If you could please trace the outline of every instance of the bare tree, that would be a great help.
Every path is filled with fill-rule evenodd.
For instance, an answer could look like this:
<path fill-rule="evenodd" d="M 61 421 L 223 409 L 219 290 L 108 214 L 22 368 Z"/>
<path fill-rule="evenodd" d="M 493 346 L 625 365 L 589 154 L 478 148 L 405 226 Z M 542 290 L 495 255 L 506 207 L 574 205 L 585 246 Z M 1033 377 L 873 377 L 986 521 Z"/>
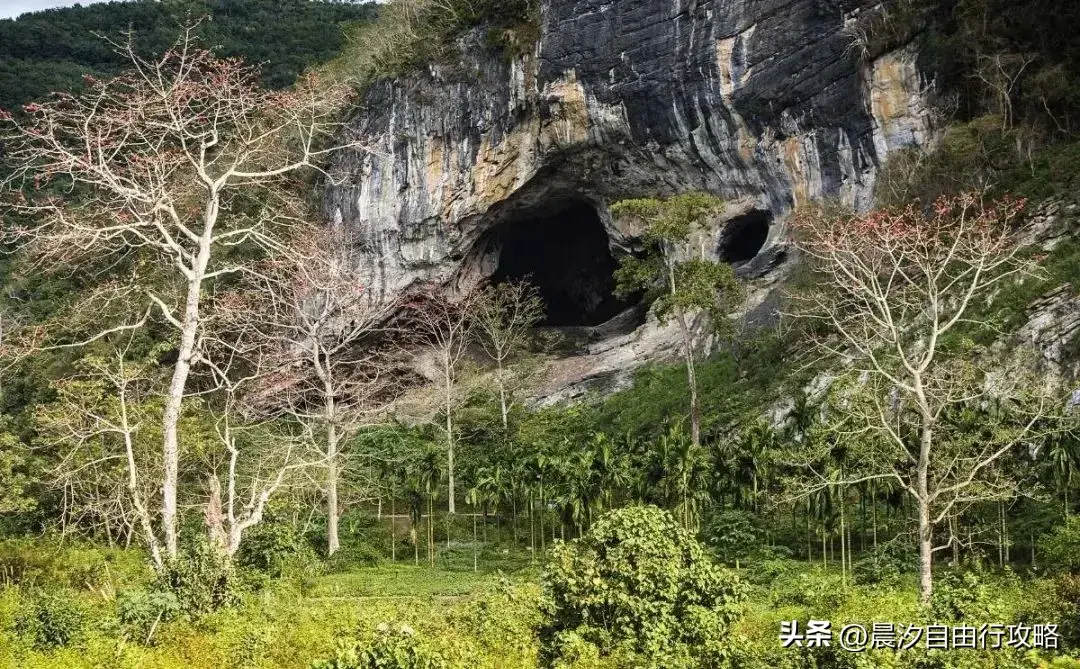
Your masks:
<path fill-rule="evenodd" d="M 244 532 L 263 521 L 268 503 L 288 487 L 305 485 L 304 472 L 325 464 L 321 457 L 312 458 L 306 451 L 302 433 L 289 434 L 284 427 L 268 421 L 242 420 L 236 406 L 237 394 L 229 391 L 225 406 L 215 417 L 215 431 L 222 451 L 210 459 L 206 521 L 210 536 L 226 559 L 232 559 L 241 547 Z M 220 478 L 224 471 L 225 486 L 223 491 Z"/>
<path fill-rule="evenodd" d="M 414 297 L 408 311 L 413 327 L 413 336 L 421 348 L 428 351 L 437 362 L 442 383 L 447 457 L 448 496 L 448 510 L 450 514 L 456 513 L 455 498 L 455 459 L 453 424 L 453 416 L 455 404 L 455 390 L 458 374 L 466 353 L 473 340 L 478 293 L 470 292 L 453 298 L 433 292 Z"/>
<path fill-rule="evenodd" d="M 153 463 L 146 461 L 147 450 L 141 432 L 159 421 L 162 408 L 155 392 L 154 377 L 145 365 L 128 361 L 126 346 L 105 357 L 91 356 L 80 361 L 77 375 L 52 383 L 58 397 L 56 402 L 39 406 L 35 414 L 35 422 L 43 444 L 59 448 L 60 458 L 53 470 L 53 481 L 64 493 L 68 511 L 77 508 L 77 520 L 99 524 L 107 529 L 115 523 L 142 538 L 157 570 L 164 566 L 160 543 L 146 499 L 153 493 L 147 482 L 153 472 Z"/>
<path fill-rule="evenodd" d="M 268 356 L 271 370 L 254 385 L 246 401 L 264 415 L 288 416 L 306 426 L 307 442 L 317 452 L 326 475 L 323 487 L 327 506 L 328 553 L 332 555 L 339 549 L 338 522 L 340 514 L 339 487 L 346 454 L 343 447 L 361 428 L 374 424 L 380 410 L 394 394 L 398 383 L 384 341 L 393 334 L 387 324 L 398 305 L 380 300 L 369 294 L 356 272 L 346 235 L 339 229 L 304 229 L 275 257 L 259 265 L 252 273 L 256 278 L 244 292 L 231 295 L 220 311 L 232 324 L 230 330 L 241 333 L 241 348 Z"/>
<path fill-rule="evenodd" d="M 47 268 L 130 258 L 132 293 L 176 330 L 177 354 L 162 419 L 161 517 L 166 555 L 177 555 L 178 425 L 192 367 L 199 362 L 203 295 L 209 283 L 245 270 L 245 257 L 232 251 L 238 247 L 276 249 L 281 229 L 291 222 L 290 210 L 279 206 L 278 194 L 289 191 L 288 178 L 345 146 L 331 141 L 339 129 L 335 112 L 350 94 L 344 89 L 322 86 L 311 76 L 286 93 L 260 90 L 256 70 L 235 59 L 219 59 L 197 46 L 189 27 L 171 50 L 155 61 L 138 56 L 130 42 L 114 45 L 131 69 L 108 82 L 89 79 L 84 93 L 54 95 L 49 101 L 25 106 L 25 121 L 4 113 L 2 136 L 9 170 L 4 181 L 6 210 L 31 219 L 34 224 L 9 230 L 8 238 Z M 146 324 L 148 316 L 102 329 L 87 341 Z"/>
<path fill-rule="evenodd" d="M 924 602 L 932 595 L 932 555 L 945 547 L 933 545 L 935 528 L 971 501 L 999 497 L 1005 485 L 994 466 L 1019 445 L 1039 438 L 1036 431 L 1052 408 L 1051 389 L 1024 371 L 1028 366 L 997 361 L 1003 371 L 993 371 L 987 361 L 967 362 L 974 352 L 963 352 L 962 361 L 948 355 L 945 337 L 972 323 L 977 308 L 1007 282 L 1034 274 L 1038 267 L 1022 253 L 1017 222 L 1024 202 L 1008 200 L 984 207 L 973 194 L 939 200 L 928 212 L 913 206 L 899 212 L 878 211 L 855 217 L 832 217 L 809 211 L 797 219 L 798 246 L 814 265 L 817 288 L 795 296 L 796 316 L 823 324 L 827 333 L 816 342 L 817 350 L 832 360 L 854 359 L 855 384 L 833 416 L 849 441 L 860 438 L 859 474 L 848 472 L 843 481 L 815 468 L 810 457 L 801 461 L 812 484 L 800 493 L 830 485 L 849 485 L 877 479 L 892 479 L 911 496 L 917 506 L 921 593 Z M 956 411 L 998 404 L 1005 415 L 989 433 L 973 436 L 953 429 Z"/>
<path fill-rule="evenodd" d="M 977 67 L 974 74 L 987 88 L 994 97 L 1001 116 L 1002 131 L 1007 131 L 1012 127 L 1014 118 L 1013 105 L 1013 95 L 1018 83 L 1026 69 L 1037 60 L 1037 56 L 1032 54 L 997 54 L 979 54 Z"/>
<path fill-rule="evenodd" d="M 526 282 L 509 282 L 490 287 L 478 298 L 476 313 L 476 324 L 481 333 L 480 342 L 486 353 L 496 364 L 496 382 L 499 392 L 501 416 L 504 431 L 508 429 L 508 417 L 512 399 L 509 394 L 507 371 L 507 365 L 524 346 L 529 332 L 544 318 L 544 305 L 535 287 Z"/>

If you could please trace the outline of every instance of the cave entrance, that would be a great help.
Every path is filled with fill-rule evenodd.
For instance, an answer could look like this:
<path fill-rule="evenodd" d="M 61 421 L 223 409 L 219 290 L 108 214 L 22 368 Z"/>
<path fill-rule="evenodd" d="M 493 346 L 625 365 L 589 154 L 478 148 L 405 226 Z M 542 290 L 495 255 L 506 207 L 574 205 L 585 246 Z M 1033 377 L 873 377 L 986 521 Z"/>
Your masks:
<path fill-rule="evenodd" d="M 732 264 L 740 264 L 752 260 L 761 250 L 767 242 L 772 216 L 768 211 L 755 210 L 729 220 L 720 239 L 719 254 L 722 261 Z"/>
<path fill-rule="evenodd" d="M 615 297 L 615 280 L 613 275 L 618 265 L 611 253 L 607 234 L 597 212 L 590 204 L 580 201 L 566 201 L 547 206 L 545 210 L 534 210 L 504 223 L 492 230 L 499 253 L 497 269 L 492 277 L 493 282 L 528 280 L 536 287 L 546 306 L 546 318 L 542 325 L 549 327 L 575 327 L 600 325 L 612 319 L 631 305 Z"/>

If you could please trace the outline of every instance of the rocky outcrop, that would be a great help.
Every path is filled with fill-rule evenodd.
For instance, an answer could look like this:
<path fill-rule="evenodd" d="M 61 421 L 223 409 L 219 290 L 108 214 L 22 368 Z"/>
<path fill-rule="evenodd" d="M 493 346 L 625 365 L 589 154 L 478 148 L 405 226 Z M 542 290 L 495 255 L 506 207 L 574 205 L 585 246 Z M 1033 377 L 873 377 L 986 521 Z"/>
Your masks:
<path fill-rule="evenodd" d="M 341 154 L 330 168 L 337 184 L 327 189 L 324 206 L 329 219 L 355 233 L 361 268 L 375 293 L 388 298 L 422 282 L 464 287 L 496 273 L 502 248 L 496 230 L 533 221 L 572 202 L 593 208 L 615 256 L 635 248 L 635 231 L 621 228 L 608 214 L 606 205 L 619 199 L 705 189 L 736 203 L 716 226 L 710 245 L 717 257 L 740 263 L 740 273 L 755 286 L 746 312 L 766 319 L 769 291 L 786 266 L 784 215 L 797 204 L 812 198 L 834 197 L 861 208 L 869 205 L 876 172 L 888 150 L 927 141 L 927 116 L 913 54 L 905 49 L 862 64 L 854 54 L 844 28 L 877 0 L 543 0 L 541 38 L 533 53 L 512 59 L 482 46 L 477 35 L 464 39 L 461 60 L 371 87 L 349 128 L 374 144 L 374 152 Z M 670 352 L 673 340 L 661 325 L 649 322 L 632 332 L 619 331 L 597 345 L 550 389 L 555 397 L 581 383 Z M 759 239 L 733 245 L 732 227 L 737 219 L 763 221 Z"/>

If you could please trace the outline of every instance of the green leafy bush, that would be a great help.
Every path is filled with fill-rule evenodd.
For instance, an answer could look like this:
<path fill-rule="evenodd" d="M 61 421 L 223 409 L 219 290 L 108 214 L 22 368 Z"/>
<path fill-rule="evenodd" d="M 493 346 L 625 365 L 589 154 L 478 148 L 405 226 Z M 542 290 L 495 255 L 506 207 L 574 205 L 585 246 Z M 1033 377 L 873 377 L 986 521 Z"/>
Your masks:
<path fill-rule="evenodd" d="M 1080 573 L 1080 517 L 1073 516 L 1068 519 L 1066 523 L 1058 527 L 1052 532 L 1042 538 L 1040 548 L 1043 562 L 1052 570 L 1066 572 L 1075 574 Z"/>
<path fill-rule="evenodd" d="M 737 509 L 727 509 L 710 517 L 705 532 L 706 542 L 715 552 L 721 561 L 731 564 L 736 560 L 744 560 L 759 547 L 764 544 L 765 530 L 760 518 L 751 512 Z"/>
<path fill-rule="evenodd" d="M 363 82 L 385 77 L 404 74 L 427 63 L 453 64 L 460 53 L 459 41 L 472 31 L 471 39 L 478 46 L 499 50 L 510 56 L 519 55 L 532 49 L 539 37 L 539 2 L 535 0 L 395 0 L 382 4 L 377 21 L 359 25 L 343 54 L 328 66 L 332 74 L 358 79 Z"/>
<path fill-rule="evenodd" d="M 793 574 L 800 569 L 800 563 L 792 558 L 792 551 L 786 547 L 780 546 L 765 547 L 750 554 L 746 563 L 746 575 L 749 582 L 759 585 L 768 585 L 780 578 Z"/>
<path fill-rule="evenodd" d="M 17 634 L 28 641 L 37 649 L 49 649 L 62 647 L 74 644 L 83 638 L 86 626 L 86 617 L 83 608 L 72 592 L 64 591 L 49 591 L 42 590 L 33 593 L 15 617 L 15 630 Z"/>
<path fill-rule="evenodd" d="M 914 550 L 912 546 L 900 542 L 894 541 L 879 546 L 870 550 L 853 564 L 853 574 L 856 582 L 863 584 L 896 583 L 902 576 L 915 572 Z"/>
<path fill-rule="evenodd" d="M 178 617 L 181 611 L 180 602 L 173 592 L 140 590 L 122 591 L 117 597 L 117 616 L 126 636 L 138 642 L 149 644 L 152 640 L 154 630 L 162 623 L 170 621 Z"/>
<path fill-rule="evenodd" d="M 332 658 L 313 663 L 310 669 L 449 669 L 449 664 L 441 654 L 432 648 L 408 625 L 392 626 L 384 623 L 380 625 L 374 638 L 370 643 L 342 643 L 336 650 Z"/>
<path fill-rule="evenodd" d="M 240 599 L 236 576 L 232 567 L 216 548 L 204 538 L 192 543 L 175 559 L 168 562 L 158 577 L 155 589 L 174 594 L 182 612 L 189 617 L 197 617 L 234 604 Z"/>
<path fill-rule="evenodd" d="M 950 569 L 935 572 L 934 588 L 930 609 L 933 618 L 943 621 L 982 620 L 1003 620 L 1008 617 L 1010 608 L 1007 595 L 1010 584 L 1017 585 L 1016 576 L 1007 568 L 1004 575 L 993 575 L 981 569 L 966 570 Z"/>
<path fill-rule="evenodd" d="M 248 530 L 244 537 L 244 541 L 236 557 L 237 566 L 255 570 L 275 578 L 294 575 L 303 576 L 317 575 L 323 570 L 317 553 L 301 532 L 288 523 L 272 522 L 264 522 Z"/>
<path fill-rule="evenodd" d="M 791 605 L 804 607 L 813 614 L 820 615 L 833 611 L 840 606 L 846 596 L 840 574 L 822 570 L 817 566 L 810 570 L 797 572 L 778 579 L 769 587 L 773 604 L 777 606 L 787 606 Z"/>
<path fill-rule="evenodd" d="M 702 546 L 666 512 L 654 506 L 631 506 L 604 515 L 581 539 L 555 545 L 543 575 L 542 622 L 540 633 L 542 660 L 550 667 L 572 655 L 590 654 L 593 647 L 599 657 L 637 658 L 634 665 L 665 668 L 710 666 L 724 654 L 727 629 L 736 617 L 745 591 L 735 575 L 713 563 Z"/>

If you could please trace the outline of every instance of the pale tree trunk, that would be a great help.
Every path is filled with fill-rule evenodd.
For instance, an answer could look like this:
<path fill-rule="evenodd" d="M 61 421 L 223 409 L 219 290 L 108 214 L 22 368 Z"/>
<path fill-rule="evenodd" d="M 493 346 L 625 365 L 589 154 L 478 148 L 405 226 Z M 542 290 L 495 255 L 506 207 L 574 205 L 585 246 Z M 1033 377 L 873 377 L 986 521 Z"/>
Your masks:
<path fill-rule="evenodd" d="M 928 488 L 928 474 L 932 434 L 931 417 L 924 413 L 920 441 L 920 453 L 917 469 L 917 498 L 920 589 L 921 601 L 925 604 L 929 604 L 933 590 L 932 564 L 933 558 L 933 531 L 930 515 L 930 500 Z"/>
<path fill-rule="evenodd" d="M 694 447 L 699 447 L 701 443 L 700 432 L 701 421 L 696 376 L 693 335 L 689 324 L 684 313 L 681 308 L 676 308 L 676 318 L 682 336 L 690 399 L 691 439 Z M 669 289 L 672 296 L 676 294 L 677 288 L 675 278 L 675 266 L 669 251 L 667 264 Z"/>
<path fill-rule="evenodd" d="M 204 212 L 204 229 L 199 242 L 199 251 L 190 270 L 184 314 L 180 323 L 181 336 L 178 357 L 171 380 L 163 417 L 163 450 L 162 521 L 166 553 L 169 558 L 175 558 L 178 553 L 177 498 L 179 459 L 178 426 L 186 390 L 186 385 L 194 355 L 200 322 L 201 291 L 211 254 L 214 227 L 219 211 L 218 195 L 212 192 Z"/>
<path fill-rule="evenodd" d="M 225 529 L 225 521 L 222 500 L 221 484 L 216 473 L 211 473 L 208 479 L 208 499 L 205 511 L 205 522 L 211 544 L 222 554 L 227 550 L 227 537 Z"/>
<path fill-rule="evenodd" d="M 179 460 L 178 425 L 195 346 L 198 323 L 200 286 L 190 283 L 178 359 L 173 374 L 163 415 L 163 434 L 162 522 L 166 553 L 169 558 L 174 558 L 178 555 L 177 495 Z"/>
<path fill-rule="evenodd" d="M 840 522 L 841 564 L 842 583 L 846 586 L 848 574 L 847 569 L 846 532 L 845 514 L 843 488 L 841 485 L 839 490 Z"/>
<path fill-rule="evenodd" d="M 508 405 L 504 372 L 503 361 L 500 357 L 497 361 L 497 380 L 500 396 L 500 404 L 501 416 L 504 434 L 508 433 Z"/>
<path fill-rule="evenodd" d="M 328 555 L 333 556 L 340 548 L 339 533 L 338 529 L 339 523 L 338 480 L 339 476 L 338 461 L 338 436 L 335 423 L 332 419 L 328 424 L 327 461 L 327 487 L 326 491 L 327 503 L 327 523 Z M 327 402 L 332 405 L 332 398 Z"/>
<path fill-rule="evenodd" d="M 131 496 L 137 519 L 144 535 L 155 569 L 159 571 L 163 568 L 163 561 L 158 541 L 153 528 L 150 515 L 146 507 L 139 489 L 137 464 L 135 459 L 132 432 L 128 417 L 125 386 L 120 387 L 120 408 L 128 471 L 127 487 Z M 129 544 L 132 536 L 129 530 L 127 540 Z M 121 357 L 121 366 L 123 361 Z"/>
<path fill-rule="evenodd" d="M 456 513 L 455 500 L 454 447 L 452 413 L 452 402 L 453 380 L 451 372 L 451 362 L 444 357 L 444 371 L 446 420 L 445 425 L 446 429 L 448 460 L 448 511 L 451 515 Z"/>
<path fill-rule="evenodd" d="M 312 338 L 311 361 L 322 384 L 324 418 L 327 432 L 326 457 L 327 477 L 325 490 L 327 507 L 327 554 L 332 556 L 340 549 L 339 530 L 339 519 L 340 513 L 338 496 L 340 443 L 336 397 L 336 391 L 331 364 L 323 361 L 323 353 L 317 330 L 309 333 Z"/>

